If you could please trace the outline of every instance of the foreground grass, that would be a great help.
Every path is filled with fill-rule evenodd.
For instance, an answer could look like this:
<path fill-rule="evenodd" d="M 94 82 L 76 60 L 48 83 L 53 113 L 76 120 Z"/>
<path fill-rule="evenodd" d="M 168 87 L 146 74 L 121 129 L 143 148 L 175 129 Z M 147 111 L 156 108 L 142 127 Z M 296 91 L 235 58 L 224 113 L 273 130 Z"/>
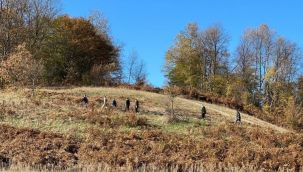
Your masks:
<path fill-rule="evenodd" d="M 100 164 L 98 165 L 88 165 L 82 166 L 78 165 L 68 169 L 60 170 L 53 168 L 38 167 L 34 167 L 22 165 L 14 165 L 8 168 L 0 168 L 0 172 L 15 172 L 19 171 L 26 172 L 37 172 L 46 171 L 67 172 L 65 171 L 72 172 L 90 172 L 94 171 L 113 172 L 123 172 L 127 171 L 138 172 L 148 172 L 146 171 L 155 172 L 166 172 L 191 171 L 202 172 L 206 171 L 217 172 L 225 171 L 234 172 L 262 172 L 267 171 L 254 166 L 246 166 L 244 167 L 228 165 L 223 164 L 203 165 L 201 164 L 191 165 L 184 167 L 175 166 L 165 167 L 162 168 L 154 165 L 140 167 L 136 169 L 135 169 L 130 165 L 123 167 L 114 167 L 110 165 L 106 164 Z M 295 172 L 298 170 L 295 168 L 290 169 L 282 167 L 274 171 L 279 172 Z"/>

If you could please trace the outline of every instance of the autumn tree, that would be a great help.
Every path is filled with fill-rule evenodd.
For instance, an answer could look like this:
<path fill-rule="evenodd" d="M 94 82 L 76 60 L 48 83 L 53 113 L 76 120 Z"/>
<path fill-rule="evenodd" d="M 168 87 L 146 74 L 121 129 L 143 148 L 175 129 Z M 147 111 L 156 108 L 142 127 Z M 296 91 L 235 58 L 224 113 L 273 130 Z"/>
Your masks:
<path fill-rule="evenodd" d="M 298 105 L 300 106 L 297 105 L 294 97 L 292 96 L 291 95 L 288 99 L 286 107 L 284 110 L 286 121 L 292 128 L 297 129 L 303 129 L 303 113 L 302 104 Z"/>
<path fill-rule="evenodd" d="M 19 85 L 22 86 L 32 86 L 33 94 L 34 95 L 36 87 L 36 85 L 40 83 L 41 81 L 43 66 L 42 62 L 40 60 L 36 60 L 26 48 L 25 44 L 23 44 L 18 46 L 14 52 L 5 60 L 1 62 L 1 71 L 0 73 L 2 78 L 9 84 L 11 84 L 15 86 Z"/>
<path fill-rule="evenodd" d="M 246 60 L 246 66 L 243 66 L 243 63 L 238 66 L 240 67 L 244 67 L 248 70 L 253 70 L 254 80 L 257 84 L 254 89 L 252 89 L 253 93 L 254 101 L 257 105 L 261 106 L 264 103 L 262 99 L 263 96 L 268 93 L 267 84 L 265 78 L 265 76 L 270 67 L 272 63 L 273 58 L 273 54 L 275 34 L 267 25 L 262 25 L 255 29 L 247 29 L 242 37 L 239 47 L 240 51 L 242 46 L 242 52 L 238 57 L 238 61 Z"/>
<path fill-rule="evenodd" d="M 187 86 L 192 87 L 197 87 L 203 83 L 198 79 L 203 77 L 200 76 L 202 67 L 200 66 L 203 61 L 200 61 L 200 56 L 198 46 L 198 26 L 195 24 L 189 24 L 186 29 L 186 30 L 182 32 L 177 36 L 175 44 L 167 51 L 166 56 L 166 63 L 164 69 L 166 75 L 171 83 L 178 86 L 183 87 Z"/>
<path fill-rule="evenodd" d="M 296 83 L 299 61 L 301 54 L 300 48 L 293 42 L 279 35 L 266 25 L 262 25 L 258 27 L 246 30 L 241 39 L 236 52 L 236 62 L 237 66 L 235 71 L 236 79 L 232 82 L 238 81 L 237 88 L 245 88 L 242 94 L 247 96 L 241 98 L 241 101 L 248 105 L 253 104 L 260 108 L 263 112 L 264 119 L 269 119 L 273 122 L 283 122 L 283 124 L 293 126 L 291 127 L 302 125 L 298 120 L 303 119 L 299 117 L 302 111 L 297 109 L 300 105 L 299 88 Z"/>
<path fill-rule="evenodd" d="M 296 63 L 298 63 L 299 53 L 299 49 L 296 44 L 292 42 L 280 37 L 275 41 L 273 55 L 273 62 L 272 66 L 268 69 L 267 73 L 266 78 L 268 84 L 266 97 L 267 102 L 271 108 L 276 108 L 274 107 L 280 106 L 287 103 L 287 99 L 293 95 L 293 91 L 295 86 L 294 83 L 297 71 L 297 67 Z"/>
<path fill-rule="evenodd" d="M 223 75 L 228 74 L 227 59 L 229 55 L 227 49 L 228 41 L 228 37 L 220 26 L 212 26 L 203 31 L 200 31 L 197 24 L 192 23 L 188 25 L 186 29 L 177 36 L 175 44 L 166 52 L 166 62 L 164 70 L 170 82 L 181 87 L 197 88 L 203 91 L 212 91 L 223 95 L 226 82 Z"/>
<path fill-rule="evenodd" d="M 299 55 L 299 50 L 295 43 L 293 43 L 279 36 L 266 25 L 262 25 L 257 28 L 247 30 L 244 34 L 237 49 L 236 57 L 237 65 L 237 73 L 244 83 L 246 89 L 251 95 L 253 99 L 251 102 L 259 106 L 263 107 L 264 105 L 268 106 L 271 111 L 277 106 L 283 104 L 286 105 L 288 97 L 292 94 L 292 83 L 294 80 L 296 68 L 296 62 Z M 282 104 L 281 99 L 285 101 Z"/>
<path fill-rule="evenodd" d="M 21 0 L 23 1 L 15 0 L 0 0 L 0 58 L 4 59 L 19 45 L 25 42 L 29 51 L 35 56 L 37 52 L 45 42 L 49 34 L 49 27 L 52 20 L 56 16 L 57 12 L 56 3 L 58 1 L 52 0 Z"/>
<path fill-rule="evenodd" d="M 92 84 L 103 85 L 112 83 L 113 74 L 121 69 L 119 55 L 119 48 L 114 45 L 111 40 L 107 39 L 107 37 L 98 32 L 94 25 L 89 20 L 82 18 L 72 18 L 68 16 L 60 16 L 53 21 L 52 33 L 53 33 L 44 49 L 42 55 L 45 61 L 45 65 L 46 69 L 45 76 L 47 80 L 50 84 L 56 84 L 64 82 L 72 84 Z"/>

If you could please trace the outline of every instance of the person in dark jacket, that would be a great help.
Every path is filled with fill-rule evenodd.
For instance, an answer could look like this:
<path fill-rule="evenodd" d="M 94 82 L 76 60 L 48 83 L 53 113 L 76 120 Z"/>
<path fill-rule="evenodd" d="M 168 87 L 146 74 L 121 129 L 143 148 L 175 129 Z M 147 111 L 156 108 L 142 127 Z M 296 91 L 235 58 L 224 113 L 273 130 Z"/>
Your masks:
<path fill-rule="evenodd" d="M 139 113 L 139 102 L 136 98 L 135 105 L 135 112 L 138 113 Z"/>
<path fill-rule="evenodd" d="M 203 120 L 206 116 L 206 110 L 205 106 L 202 106 L 201 113 L 201 117 Z"/>
<path fill-rule="evenodd" d="M 241 123 L 241 115 L 239 111 L 240 110 L 237 110 L 236 115 L 236 123 L 239 123 L 237 122 Z"/>
<path fill-rule="evenodd" d="M 82 104 L 87 105 L 89 103 L 87 95 L 84 95 L 84 96 L 81 101 L 81 103 L 84 103 Z"/>
<path fill-rule="evenodd" d="M 125 104 L 125 110 L 128 111 L 129 111 L 130 107 L 130 102 L 129 98 L 127 98 Z"/>
<path fill-rule="evenodd" d="M 116 108 L 117 106 L 117 102 L 114 98 L 112 102 L 112 107 Z"/>

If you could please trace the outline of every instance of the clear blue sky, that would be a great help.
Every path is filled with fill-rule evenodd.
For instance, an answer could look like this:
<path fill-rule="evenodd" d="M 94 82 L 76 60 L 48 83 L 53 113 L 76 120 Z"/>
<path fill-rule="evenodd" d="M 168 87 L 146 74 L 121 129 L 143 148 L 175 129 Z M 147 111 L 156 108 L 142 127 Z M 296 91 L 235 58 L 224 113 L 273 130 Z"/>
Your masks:
<path fill-rule="evenodd" d="M 109 21 L 111 33 L 116 43 L 125 45 L 122 54 L 124 59 L 134 48 L 138 54 L 146 63 L 148 75 L 148 80 L 155 86 L 162 86 L 165 82 L 164 74 L 161 71 L 164 64 L 165 53 L 172 44 L 177 34 L 184 29 L 188 22 L 197 22 L 202 29 L 213 24 L 221 24 L 231 37 L 230 48 L 231 53 L 235 48 L 243 31 L 248 28 L 255 27 L 261 24 L 266 23 L 279 34 L 295 42 L 302 48 L 303 44 L 303 0 L 186 0 L 89 0 L 63 0 L 62 5 L 62 12 L 76 17 L 87 17 L 91 11 L 99 10 L 104 14 Z"/>

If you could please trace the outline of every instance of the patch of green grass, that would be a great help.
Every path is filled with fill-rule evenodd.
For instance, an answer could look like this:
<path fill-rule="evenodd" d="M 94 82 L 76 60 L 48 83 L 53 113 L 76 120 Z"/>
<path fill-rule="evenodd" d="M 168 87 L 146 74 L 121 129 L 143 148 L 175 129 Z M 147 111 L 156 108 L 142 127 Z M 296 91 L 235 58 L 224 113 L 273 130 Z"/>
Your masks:
<path fill-rule="evenodd" d="M 188 120 L 171 123 L 167 122 L 169 121 L 169 117 L 167 116 L 149 115 L 143 115 L 148 119 L 148 123 L 155 126 L 159 127 L 162 131 L 170 133 L 183 134 L 189 134 L 189 131 L 194 128 L 205 127 L 209 126 L 209 122 L 208 121 L 194 118 L 188 118 L 186 119 Z"/>
<path fill-rule="evenodd" d="M 179 122 L 180 123 L 175 123 L 162 126 L 162 130 L 168 132 L 182 134 L 187 134 L 189 133 L 189 129 L 193 127 L 193 125 L 189 123 Z"/>
<path fill-rule="evenodd" d="M 95 124 L 89 123 L 85 121 L 79 120 L 71 120 L 73 121 L 58 118 L 46 120 L 42 120 L 38 118 L 34 119 L 15 117 L 6 117 L 1 121 L 0 122 L 2 124 L 6 124 L 19 128 L 28 128 L 37 129 L 41 131 L 48 132 L 60 133 L 61 134 L 68 135 L 72 134 L 81 137 L 85 136 L 87 129 L 94 128 L 100 128 Z"/>
<path fill-rule="evenodd" d="M 163 114 L 163 116 L 157 115 L 142 115 L 142 116 L 147 118 L 148 119 L 148 123 L 152 125 L 159 126 L 161 126 L 166 124 L 168 120 L 168 116 L 164 116 Z"/>
<path fill-rule="evenodd" d="M 118 130 L 120 132 L 124 132 L 128 133 L 133 132 L 137 132 L 141 131 L 142 128 L 140 127 L 132 127 L 125 125 L 124 126 L 120 126 Z"/>

